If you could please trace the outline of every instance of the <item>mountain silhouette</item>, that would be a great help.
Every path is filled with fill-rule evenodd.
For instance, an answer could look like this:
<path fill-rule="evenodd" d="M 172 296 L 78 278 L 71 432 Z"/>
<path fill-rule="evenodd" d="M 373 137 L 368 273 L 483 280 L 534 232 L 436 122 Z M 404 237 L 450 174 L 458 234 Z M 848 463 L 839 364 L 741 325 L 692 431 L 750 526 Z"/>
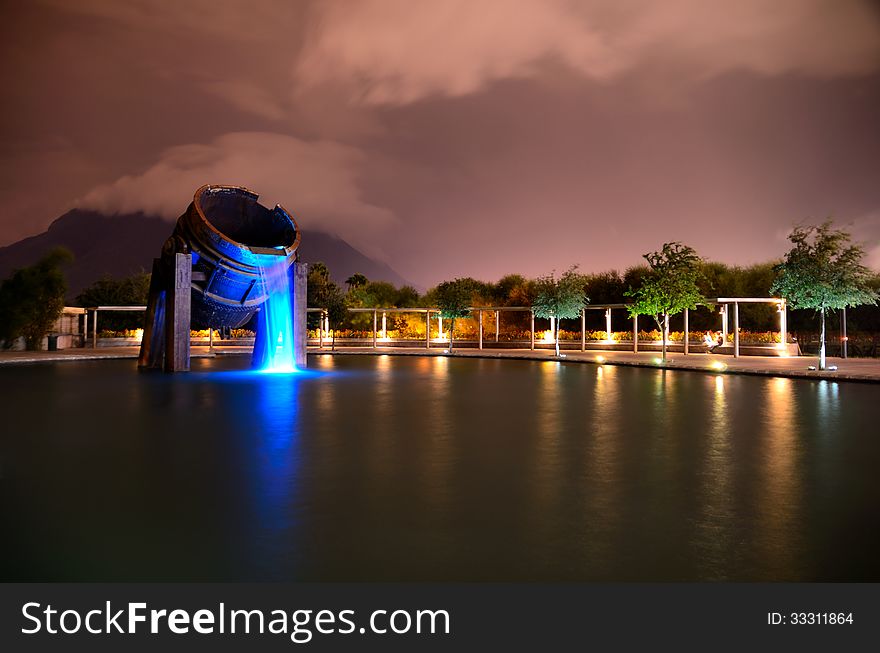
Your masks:
<path fill-rule="evenodd" d="M 69 288 L 68 299 L 73 298 L 84 288 L 106 274 L 119 278 L 151 269 L 153 259 L 159 256 L 163 243 L 171 233 L 174 223 L 156 216 L 142 213 L 121 214 L 110 216 L 87 210 L 74 209 L 57 218 L 45 232 L 0 248 L 0 279 L 8 277 L 14 269 L 31 265 L 54 247 L 63 246 L 72 252 L 76 259 L 65 270 Z M 358 272 L 375 281 L 388 281 L 399 286 L 409 283 L 385 263 L 370 258 L 339 237 L 321 232 L 304 230 L 299 251 L 301 260 L 310 263 L 321 261 L 327 265 L 334 281 L 343 285 L 346 278 Z"/>

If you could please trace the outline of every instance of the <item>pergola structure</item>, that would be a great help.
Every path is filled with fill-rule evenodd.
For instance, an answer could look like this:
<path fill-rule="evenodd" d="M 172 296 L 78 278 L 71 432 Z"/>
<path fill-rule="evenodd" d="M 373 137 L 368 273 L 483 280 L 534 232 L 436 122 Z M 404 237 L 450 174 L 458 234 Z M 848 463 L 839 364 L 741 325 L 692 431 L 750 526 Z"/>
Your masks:
<path fill-rule="evenodd" d="M 729 342 L 729 316 L 732 307 L 733 317 L 733 357 L 740 357 L 739 317 L 739 305 L 746 303 L 759 303 L 775 305 L 780 315 L 780 350 L 784 351 L 787 338 L 787 306 L 784 299 L 774 298 L 722 297 L 706 300 L 706 305 L 721 305 L 722 330 L 724 345 Z M 372 347 L 377 349 L 380 340 L 385 338 L 387 313 L 397 313 L 424 314 L 426 327 L 425 348 L 429 349 L 431 345 L 430 330 L 430 320 L 433 313 L 442 321 L 439 309 L 425 308 L 348 308 L 350 313 L 371 313 L 373 317 L 372 340 Z M 484 313 L 493 313 L 495 320 L 495 343 L 498 338 L 501 312 L 529 312 L 531 317 L 530 332 L 530 349 L 535 350 L 534 311 L 529 307 L 512 307 L 490 306 L 488 307 L 471 307 L 466 309 L 478 315 L 478 349 L 484 349 Z M 606 334 L 612 334 L 611 322 L 612 310 L 625 309 L 630 305 L 618 303 L 619 304 L 589 304 L 581 312 L 581 351 L 586 351 L 586 312 L 592 310 L 603 310 L 605 315 Z M 309 308 L 307 312 L 320 313 L 319 347 L 323 347 L 323 333 L 329 330 L 326 309 L 318 308 Z M 687 308 L 683 312 L 684 327 L 683 350 L 684 355 L 689 354 L 689 312 Z M 632 352 L 639 352 L 638 323 L 638 315 L 632 317 Z M 381 337 L 378 323 L 381 316 Z"/>

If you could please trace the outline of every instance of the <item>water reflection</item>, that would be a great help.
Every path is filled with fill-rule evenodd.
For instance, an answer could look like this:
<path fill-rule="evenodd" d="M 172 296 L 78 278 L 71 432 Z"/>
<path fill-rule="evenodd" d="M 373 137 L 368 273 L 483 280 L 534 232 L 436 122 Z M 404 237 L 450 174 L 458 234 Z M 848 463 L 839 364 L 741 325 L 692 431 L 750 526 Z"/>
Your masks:
<path fill-rule="evenodd" d="M 256 465 L 254 480 L 255 509 L 263 537 L 269 537 L 294 526 L 295 516 L 293 496 L 297 489 L 297 475 L 300 464 L 298 441 L 298 378 L 294 375 L 267 375 L 264 381 L 256 385 L 258 418 L 250 423 L 250 436 L 255 442 Z"/>
<path fill-rule="evenodd" d="M 781 579 L 793 579 L 793 561 L 796 557 L 795 544 L 798 540 L 803 509 L 799 476 L 796 469 L 798 462 L 798 441 L 797 416 L 795 412 L 795 381 L 783 378 L 775 378 L 766 382 L 763 446 L 766 450 L 760 499 L 756 502 L 759 524 L 759 545 L 762 550 L 762 558 L 775 577 Z"/>
<path fill-rule="evenodd" d="M 590 544 L 590 555 L 605 559 L 611 555 L 620 525 L 622 491 L 618 476 L 621 416 L 619 410 L 621 395 L 619 375 L 620 370 L 615 366 L 599 365 L 596 369 L 592 392 L 592 410 L 586 427 L 588 452 L 585 471 L 589 488 L 587 516 L 589 520 L 588 528 L 591 535 L 587 540 Z"/>
<path fill-rule="evenodd" d="M 725 578 L 731 556 L 736 553 L 734 548 L 737 544 L 732 536 L 732 530 L 734 526 L 732 474 L 730 413 L 725 386 L 728 379 L 721 375 L 705 377 L 705 381 L 710 385 L 711 401 L 710 418 L 706 427 L 706 444 L 699 473 L 701 502 L 698 508 L 698 516 L 696 524 L 696 546 L 700 553 L 700 561 L 706 578 L 721 580 Z"/>

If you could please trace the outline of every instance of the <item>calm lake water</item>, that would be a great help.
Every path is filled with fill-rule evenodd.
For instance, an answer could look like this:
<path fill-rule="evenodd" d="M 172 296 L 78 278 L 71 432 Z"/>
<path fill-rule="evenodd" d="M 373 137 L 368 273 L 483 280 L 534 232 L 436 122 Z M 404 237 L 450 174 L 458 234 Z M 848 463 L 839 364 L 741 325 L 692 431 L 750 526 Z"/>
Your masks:
<path fill-rule="evenodd" d="M 313 356 L 309 373 L 290 376 L 251 373 L 244 357 L 193 360 L 193 373 L 173 376 L 137 373 L 131 360 L 0 367 L 3 425 L 0 440 L 0 507 L 2 511 L 2 580 L 592 580 L 880 580 L 880 471 L 879 386 L 544 362 L 379 356 Z"/>

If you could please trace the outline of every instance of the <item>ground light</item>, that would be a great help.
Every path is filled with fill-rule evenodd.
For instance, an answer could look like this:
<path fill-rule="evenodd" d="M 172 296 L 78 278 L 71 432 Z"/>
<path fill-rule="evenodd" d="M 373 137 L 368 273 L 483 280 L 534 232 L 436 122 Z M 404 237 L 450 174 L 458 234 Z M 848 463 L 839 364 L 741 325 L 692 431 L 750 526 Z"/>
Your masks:
<path fill-rule="evenodd" d="M 728 366 L 724 363 L 720 361 L 713 361 L 710 366 L 713 370 L 719 371 L 724 371 L 726 370 Z"/>

